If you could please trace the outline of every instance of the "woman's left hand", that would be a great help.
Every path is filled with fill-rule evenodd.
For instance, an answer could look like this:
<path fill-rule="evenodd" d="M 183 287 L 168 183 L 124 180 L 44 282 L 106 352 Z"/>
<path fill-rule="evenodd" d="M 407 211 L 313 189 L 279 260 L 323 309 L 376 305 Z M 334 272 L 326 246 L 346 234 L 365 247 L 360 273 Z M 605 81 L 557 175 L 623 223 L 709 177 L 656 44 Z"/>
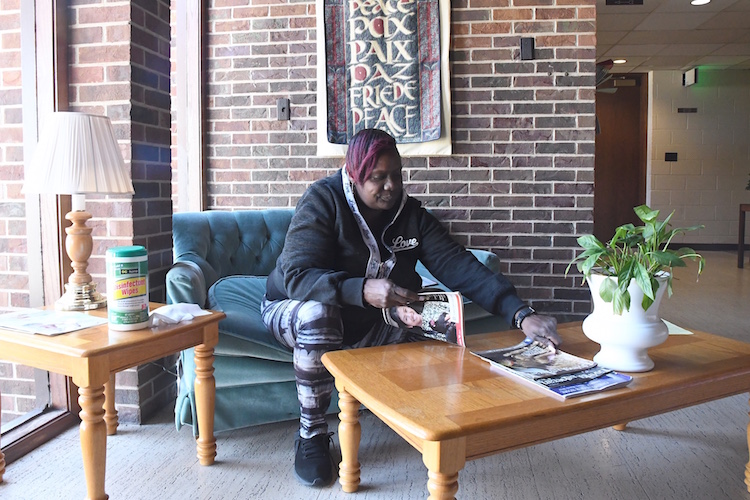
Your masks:
<path fill-rule="evenodd" d="M 554 317 L 540 314 L 533 314 L 528 316 L 522 321 L 521 328 L 524 334 L 531 339 L 539 342 L 544 345 L 552 344 L 558 347 L 562 342 L 557 330 L 557 321 Z"/>

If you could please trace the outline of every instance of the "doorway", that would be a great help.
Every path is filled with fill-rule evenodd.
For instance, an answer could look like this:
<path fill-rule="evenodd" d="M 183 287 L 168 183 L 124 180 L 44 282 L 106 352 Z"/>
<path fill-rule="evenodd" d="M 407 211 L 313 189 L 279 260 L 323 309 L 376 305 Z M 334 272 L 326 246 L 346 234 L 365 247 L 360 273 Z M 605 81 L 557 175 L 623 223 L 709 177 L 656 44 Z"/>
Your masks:
<path fill-rule="evenodd" d="M 633 207 L 646 203 L 646 170 L 648 91 L 648 74 L 617 75 L 598 87 L 596 95 L 596 114 L 599 126 L 595 141 L 594 198 L 594 235 L 605 243 L 611 238 L 616 228 L 629 222 L 638 223 Z"/>

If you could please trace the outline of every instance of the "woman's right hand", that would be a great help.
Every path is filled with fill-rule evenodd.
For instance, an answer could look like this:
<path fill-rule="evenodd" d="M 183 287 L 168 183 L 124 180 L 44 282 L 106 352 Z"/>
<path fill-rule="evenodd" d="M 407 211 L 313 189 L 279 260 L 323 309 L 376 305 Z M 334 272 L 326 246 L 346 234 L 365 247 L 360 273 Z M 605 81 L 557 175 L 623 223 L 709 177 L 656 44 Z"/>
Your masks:
<path fill-rule="evenodd" d="M 420 298 L 417 293 L 399 286 L 387 279 L 376 279 L 370 278 L 365 280 L 363 290 L 363 298 L 366 303 L 378 308 L 385 308 L 408 304 L 408 303 L 418 301 Z"/>

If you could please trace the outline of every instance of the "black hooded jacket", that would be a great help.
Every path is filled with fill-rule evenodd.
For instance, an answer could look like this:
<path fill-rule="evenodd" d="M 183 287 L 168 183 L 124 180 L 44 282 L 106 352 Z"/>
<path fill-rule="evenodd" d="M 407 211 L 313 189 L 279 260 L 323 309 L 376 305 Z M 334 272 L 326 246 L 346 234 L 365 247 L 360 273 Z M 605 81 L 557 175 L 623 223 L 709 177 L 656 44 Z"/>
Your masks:
<path fill-rule="evenodd" d="M 334 174 L 315 182 L 300 199 L 288 230 L 282 252 L 267 282 L 267 296 L 269 300 L 292 299 L 305 301 L 314 300 L 341 308 L 344 327 L 344 345 L 353 345 L 368 332 L 374 323 L 383 321 L 381 310 L 363 302 L 363 289 L 370 251 L 364 241 L 354 215 L 347 202 L 342 183 L 342 169 Z M 378 261 L 386 260 L 395 252 L 396 262 L 388 278 L 401 287 L 416 291 L 421 288 L 421 279 L 415 268 L 418 259 L 439 280 L 452 290 L 457 290 L 489 312 L 503 316 L 510 325 L 516 311 L 526 304 L 517 296 L 514 286 L 501 274 L 496 274 L 482 264 L 468 251 L 453 239 L 439 221 L 422 207 L 420 202 L 404 194 L 407 198 L 403 206 L 392 209 L 392 221 L 378 237 L 382 258 L 375 256 Z"/>

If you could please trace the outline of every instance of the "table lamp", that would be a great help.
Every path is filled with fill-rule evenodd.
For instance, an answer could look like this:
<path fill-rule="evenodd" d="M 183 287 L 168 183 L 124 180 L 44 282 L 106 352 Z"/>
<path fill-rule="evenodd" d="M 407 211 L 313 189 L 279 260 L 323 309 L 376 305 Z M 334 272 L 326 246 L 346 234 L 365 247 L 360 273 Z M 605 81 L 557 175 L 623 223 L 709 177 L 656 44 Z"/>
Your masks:
<path fill-rule="evenodd" d="M 78 112 L 60 112 L 55 112 L 46 119 L 32 160 L 27 169 L 23 191 L 27 193 L 64 194 L 72 195 L 71 211 L 64 217 L 73 223 L 65 230 L 67 234 L 65 246 L 73 268 L 63 295 L 55 304 L 57 310 L 88 310 L 106 306 L 106 298 L 96 290 L 96 285 L 87 271 L 89 258 L 93 249 L 92 230 L 85 222 L 93 216 L 85 210 L 85 193 L 110 194 L 134 194 L 133 186 L 108 117 Z"/>

